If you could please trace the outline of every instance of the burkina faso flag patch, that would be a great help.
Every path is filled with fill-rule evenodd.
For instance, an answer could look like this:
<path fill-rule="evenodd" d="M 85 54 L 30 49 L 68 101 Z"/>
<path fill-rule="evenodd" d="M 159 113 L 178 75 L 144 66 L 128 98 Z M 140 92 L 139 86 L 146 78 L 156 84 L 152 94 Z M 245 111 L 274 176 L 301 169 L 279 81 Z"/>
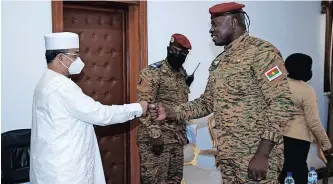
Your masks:
<path fill-rule="evenodd" d="M 276 66 L 274 67 L 265 73 L 265 75 L 269 81 L 271 81 L 275 79 L 281 75 L 282 75 L 282 73 L 280 69 L 279 70 L 278 66 Z"/>

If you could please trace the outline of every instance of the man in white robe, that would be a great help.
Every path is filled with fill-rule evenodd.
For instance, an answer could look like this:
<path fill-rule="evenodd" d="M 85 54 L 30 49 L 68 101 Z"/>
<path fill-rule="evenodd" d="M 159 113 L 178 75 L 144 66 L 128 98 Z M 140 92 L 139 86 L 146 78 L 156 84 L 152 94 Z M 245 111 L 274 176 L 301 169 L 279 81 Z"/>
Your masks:
<path fill-rule="evenodd" d="M 98 145 L 93 125 L 104 126 L 119 123 L 123 123 L 146 114 L 147 106 L 147 102 L 143 102 L 130 104 L 106 106 L 96 101 L 84 94 L 80 88 L 73 81 L 68 78 L 69 75 L 80 73 L 84 66 L 79 56 L 79 38 L 77 34 L 64 32 L 45 35 L 46 57 L 48 68 L 36 87 L 34 94 L 33 100 L 31 144 L 30 179 L 32 184 L 105 184 L 105 179 Z"/>

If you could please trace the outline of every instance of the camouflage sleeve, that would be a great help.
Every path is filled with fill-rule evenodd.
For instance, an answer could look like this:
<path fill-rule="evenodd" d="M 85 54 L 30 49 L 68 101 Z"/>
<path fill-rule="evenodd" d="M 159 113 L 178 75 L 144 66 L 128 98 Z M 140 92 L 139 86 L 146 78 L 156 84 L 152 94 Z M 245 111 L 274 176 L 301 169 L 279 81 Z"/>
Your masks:
<path fill-rule="evenodd" d="M 157 70 L 149 69 L 145 69 L 140 72 L 139 77 L 138 88 L 137 86 L 138 92 L 138 101 L 146 101 L 149 103 L 154 103 L 156 99 L 159 83 L 158 85 L 159 79 L 158 72 Z M 161 131 L 158 124 L 155 122 L 150 120 L 150 116 L 148 116 L 144 118 L 139 118 L 141 124 L 145 127 L 146 127 L 148 132 L 151 137 L 154 137 L 154 135 L 160 135 Z"/>
<path fill-rule="evenodd" d="M 261 46 L 257 52 L 253 60 L 252 67 L 259 86 L 263 95 L 267 105 L 264 109 L 264 111 L 266 114 L 266 121 L 263 129 L 261 138 L 275 142 L 281 142 L 281 135 L 284 130 L 285 126 L 292 116 L 292 112 L 294 107 L 289 86 L 287 79 L 287 72 L 284 65 L 283 59 L 279 51 L 275 47 L 267 45 L 269 46 Z"/>
<path fill-rule="evenodd" d="M 213 85 L 213 76 L 212 78 L 210 74 L 208 81 L 204 94 L 203 94 L 198 98 L 194 100 L 175 107 L 175 111 L 177 115 L 177 119 L 182 120 L 186 120 L 195 119 L 199 118 L 204 117 L 212 113 L 213 109 L 213 99 L 212 90 L 214 89 L 212 85 Z"/>

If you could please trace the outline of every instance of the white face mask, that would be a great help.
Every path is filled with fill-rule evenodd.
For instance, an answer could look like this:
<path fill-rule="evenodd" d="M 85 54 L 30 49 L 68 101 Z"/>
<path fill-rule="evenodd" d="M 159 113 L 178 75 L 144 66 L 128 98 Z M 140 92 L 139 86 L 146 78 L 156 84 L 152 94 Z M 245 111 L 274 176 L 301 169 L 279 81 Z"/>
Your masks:
<path fill-rule="evenodd" d="M 79 74 L 81 72 L 85 65 L 80 58 L 81 57 L 77 57 L 74 61 L 70 58 L 64 54 L 64 56 L 68 58 L 69 60 L 73 61 L 71 65 L 68 67 L 64 64 L 59 60 L 61 64 L 65 66 L 67 68 L 68 68 L 69 74 L 73 75 L 74 74 Z M 75 54 L 67 53 L 73 55 Z"/>

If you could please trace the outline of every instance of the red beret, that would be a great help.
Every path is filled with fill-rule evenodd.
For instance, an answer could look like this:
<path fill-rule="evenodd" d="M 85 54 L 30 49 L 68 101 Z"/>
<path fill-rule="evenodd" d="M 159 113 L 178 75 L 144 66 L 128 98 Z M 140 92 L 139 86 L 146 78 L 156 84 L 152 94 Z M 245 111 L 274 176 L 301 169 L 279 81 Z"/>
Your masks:
<path fill-rule="evenodd" d="M 230 2 L 226 3 L 223 3 L 215 5 L 210 8 L 209 7 L 209 12 L 211 15 L 218 14 L 222 14 L 228 12 L 239 10 L 243 10 L 241 9 L 245 7 L 245 5 L 236 3 L 234 2 Z"/>
<path fill-rule="evenodd" d="M 170 43 L 177 45 L 178 45 L 187 49 L 192 49 L 191 43 L 190 42 L 185 36 L 181 34 L 176 33 L 172 35 L 170 41 Z"/>

